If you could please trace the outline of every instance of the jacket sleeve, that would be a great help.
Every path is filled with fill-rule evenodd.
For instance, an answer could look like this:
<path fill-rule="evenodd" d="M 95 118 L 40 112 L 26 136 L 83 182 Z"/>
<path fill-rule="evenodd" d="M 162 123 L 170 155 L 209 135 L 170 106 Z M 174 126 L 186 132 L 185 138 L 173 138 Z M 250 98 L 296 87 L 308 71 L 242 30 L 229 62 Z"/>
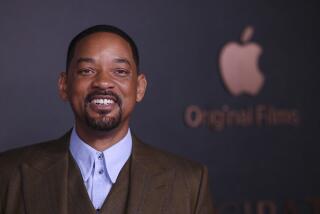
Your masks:
<path fill-rule="evenodd" d="M 0 214 L 5 214 L 6 197 L 7 184 L 6 183 L 1 174 L 0 172 Z"/>
<path fill-rule="evenodd" d="M 4 202 L 4 194 L 3 185 L 1 177 L 0 176 L 0 214 L 4 213 L 3 208 L 4 210 L 3 206 Z M 1 176 L 1 173 L 0 175 Z"/>
<path fill-rule="evenodd" d="M 214 209 L 213 204 L 212 197 L 210 193 L 208 182 L 208 171 L 206 167 L 204 166 L 203 165 L 201 176 L 201 180 L 200 182 L 198 194 L 196 207 L 195 210 L 195 214 L 214 214 Z"/>
<path fill-rule="evenodd" d="M 0 152 L 0 214 L 4 214 L 5 205 L 6 195 L 7 184 L 6 179 L 7 181 L 5 174 L 3 173 L 4 171 L 3 169 L 4 161 L 2 157 L 2 155 Z"/>
<path fill-rule="evenodd" d="M 8 211 L 8 203 L 10 203 L 14 204 L 12 198 L 9 198 L 9 186 L 11 182 L 13 178 L 19 178 L 21 177 L 17 176 L 18 170 L 18 166 L 22 157 L 22 153 L 13 151 L 11 152 L 0 153 L 0 214 L 13 213 Z M 13 186 L 17 186 L 17 183 L 12 182 L 13 183 L 10 185 L 16 184 Z"/>

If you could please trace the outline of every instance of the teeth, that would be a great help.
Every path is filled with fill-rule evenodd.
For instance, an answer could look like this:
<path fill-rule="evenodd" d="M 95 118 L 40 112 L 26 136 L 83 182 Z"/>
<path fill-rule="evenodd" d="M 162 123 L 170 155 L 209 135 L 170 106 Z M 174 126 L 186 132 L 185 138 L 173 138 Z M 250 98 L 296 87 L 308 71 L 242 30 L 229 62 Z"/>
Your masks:
<path fill-rule="evenodd" d="M 109 99 L 95 99 L 91 101 L 93 102 L 91 103 L 102 105 L 107 105 L 112 104 L 115 102 L 113 100 Z"/>

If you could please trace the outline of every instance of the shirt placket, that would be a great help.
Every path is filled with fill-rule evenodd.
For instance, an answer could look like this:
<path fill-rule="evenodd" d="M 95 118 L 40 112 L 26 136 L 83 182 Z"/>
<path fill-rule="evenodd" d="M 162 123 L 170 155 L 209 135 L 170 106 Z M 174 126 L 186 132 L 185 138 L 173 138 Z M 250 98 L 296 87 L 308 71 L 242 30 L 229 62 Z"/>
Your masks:
<path fill-rule="evenodd" d="M 109 182 L 107 178 L 105 163 L 103 153 L 97 153 L 95 157 L 94 171 L 93 178 L 93 201 L 92 199 L 93 204 L 96 209 L 100 209 L 107 195 L 107 191 L 106 186 L 108 186 Z"/>

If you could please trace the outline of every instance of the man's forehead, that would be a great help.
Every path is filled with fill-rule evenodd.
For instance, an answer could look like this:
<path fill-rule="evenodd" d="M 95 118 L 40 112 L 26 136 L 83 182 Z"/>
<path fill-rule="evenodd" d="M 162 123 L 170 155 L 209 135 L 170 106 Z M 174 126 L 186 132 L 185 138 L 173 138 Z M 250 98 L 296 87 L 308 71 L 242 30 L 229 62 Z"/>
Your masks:
<path fill-rule="evenodd" d="M 98 58 L 99 56 L 103 57 L 103 54 L 108 52 L 121 60 L 116 60 L 116 62 L 130 65 L 130 67 L 134 68 L 138 71 L 139 57 L 136 46 L 133 40 L 127 35 L 123 32 L 114 31 L 98 31 L 94 32 L 87 32 L 80 34 L 72 40 L 68 50 L 67 65 L 67 71 L 70 64 L 75 64 L 79 58 L 83 58 L 94 57 Z"/>
<path fill-rule="evenodd" d="M 133 52 L 132 51 L 130 44 L 120 36 L 116 34 L 107 32 L 98 32 L 89 35 L 81 39 L 76 46 L 74 51 L 75 55 L 75 56 L 82 57 L 90 57 L 88 56 L 80 56 L 83 54 L 90 54 L 90 52 L 97 52 L 95 51 L 102 52 L 108 49 L 113 51 L 119 54 L 121 54 L 122 57 L 126 57 L 130 59 L 130 60 L 134 60 Z"/>
<path fill-rule="evenodd" d="M 125 39 L 118 35 L 114 33 L 110 32 L 95 32 L 93 33 L 88 35 L 84 37 L 80 40 L 76 46 L 76 50 L 79 46 L 86 44 L 84 45 L 95 43 L 101 45 L 106 45 L 116 43 L 123 43 L 121 44 L 129 48 L 131 52 L 131 46 L 130 45 Z"/>
<path fill-rule="evenodd" d="M 89 35 L 81 40 L 79 42 L 75 47 L 74 56 L 71 62 L 72 65 L 77 67 L 83 64 L 92 64 L 109 63 L 129 66 L 129 68 L 136 69 L 136 65 L 130 45 L 126 41 L 116 34 L 104 32 L 100 32 Z"/>

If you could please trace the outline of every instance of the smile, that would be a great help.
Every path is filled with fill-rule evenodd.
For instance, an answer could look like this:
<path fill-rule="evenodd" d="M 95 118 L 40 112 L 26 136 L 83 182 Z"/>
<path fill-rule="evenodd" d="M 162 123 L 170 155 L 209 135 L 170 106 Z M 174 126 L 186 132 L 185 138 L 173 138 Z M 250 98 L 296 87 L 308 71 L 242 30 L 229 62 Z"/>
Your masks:
<path fill-rule="evenodd" d="M 114 104 L 114 100 L 110 99 L 93 99 L 91 102 L 91 103 L 99 105 L 107 105 Z"/>

